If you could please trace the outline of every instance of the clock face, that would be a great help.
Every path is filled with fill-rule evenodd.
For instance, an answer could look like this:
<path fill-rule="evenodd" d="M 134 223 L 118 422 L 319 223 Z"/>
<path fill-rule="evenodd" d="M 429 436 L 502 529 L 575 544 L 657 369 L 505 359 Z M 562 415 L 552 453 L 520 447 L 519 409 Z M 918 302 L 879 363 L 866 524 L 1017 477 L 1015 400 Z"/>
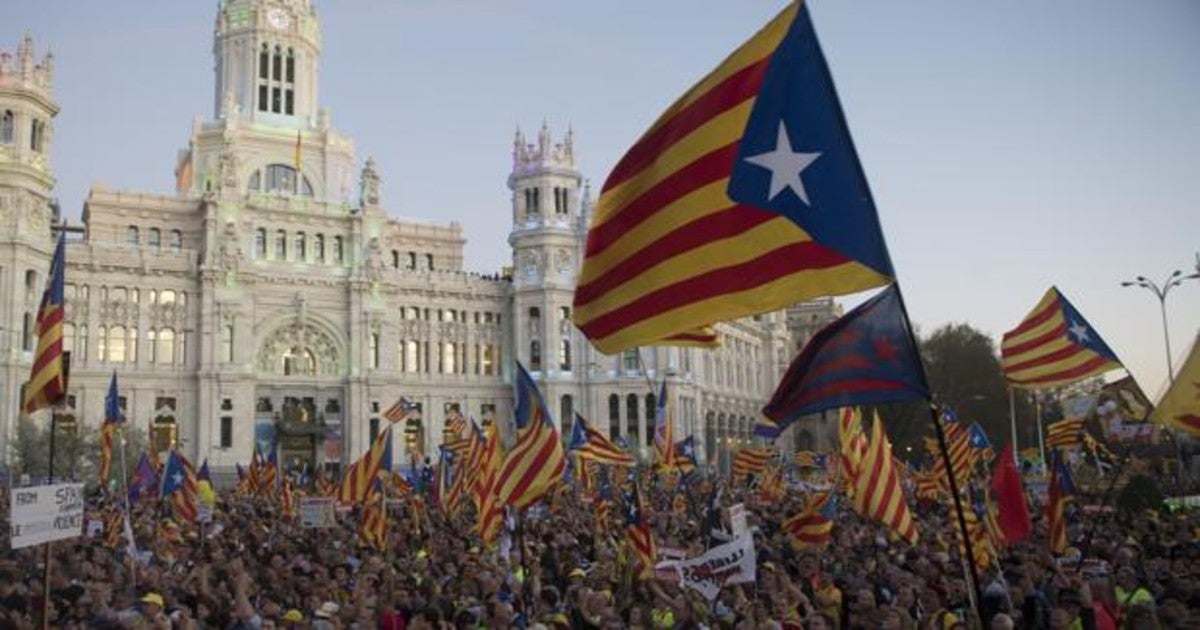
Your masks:
<path fill-rule="evenodd" d="M 290 16 L 285 10 L 278 8 L 274 8 L 269 11 L 267 15 L 267 21 L 273 28 L 280 29 L 284 29 L 288 27 L 290 23 Z"/>

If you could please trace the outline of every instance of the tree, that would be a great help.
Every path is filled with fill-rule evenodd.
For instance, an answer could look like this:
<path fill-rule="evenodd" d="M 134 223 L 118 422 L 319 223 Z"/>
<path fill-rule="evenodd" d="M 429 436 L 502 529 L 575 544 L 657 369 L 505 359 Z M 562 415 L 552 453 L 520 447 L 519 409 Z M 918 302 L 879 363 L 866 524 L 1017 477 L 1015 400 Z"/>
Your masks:
<path fill-rule="evenodd" d="M 926 337 L 918 336 L 918 345 L 925 365 L 929 387 L 936 402 L 949 405 L 963 423 L 979 422 L 992 441 L 997 453 L 1010 438 L 1008 392 L 996 348 L 989 336 L 967 324 L 947 324 Z M 890 405 L 882 412 L 898 454 L 903 457 L 910 446 L 915 453 L 923 450 L 921 437 L 934 434 L 927 407 L 923 404 Z M 1027 445 L 1036 440 L 1036 429 L 1031 422 L 1018 423 L 1018 438 L 1021 444 Z M 1019 392 L 1016 398 L 1018 418 L 1032 418 L 1032 405 Z"/>
<path fill-rule="evenodd" d="M 95 483 L 101 457 L 100 432 L 98 427 L 73 423 L 60 423 L 55 437 L 54 476 L 89 483 Z M 44 478 L 49 474 L 50 424 L 21 418 L 17 424 L 16 434 L 10 444 L 10 459 L 13 475 L 28 475 L 32 479 Z M 127 462 L 131 472 L 139 454 L 146 449 L 146 431 L 125 424 L 121 432 L 124 436 Z M 108 482 L 119 482 L 121 466 L 120 441 L 114 441 L 113 459 Z"/>

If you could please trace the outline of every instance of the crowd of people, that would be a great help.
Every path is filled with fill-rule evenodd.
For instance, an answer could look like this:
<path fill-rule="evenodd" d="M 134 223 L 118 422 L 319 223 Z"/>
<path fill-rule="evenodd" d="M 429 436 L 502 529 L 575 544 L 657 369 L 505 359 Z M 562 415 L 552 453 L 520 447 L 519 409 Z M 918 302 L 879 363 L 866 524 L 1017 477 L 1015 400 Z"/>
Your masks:
<path fill-rule="evenodd" d="M 975 606 L 949 507 L 932 502 L 915 506 L 920 538 L 914 546 L 899 542 L 840 503 L 829 543 L 821 548 L 797 547 L 780 525 L 808 501 L 808 492 L 792 488 L 782 500 L 764 501 L 751 483 L 692 475 L 682 478 L 643 474 L 646 509 L 658 549 L 696 557 L 729 526 L 728 506 L 743 502 L 755 545 L 758 572 L 753 583 L 726 585 L 713 602 L 658 571 L 652 579 L 635 579 L 621 505 L 601 505 L 596 494 L 564 484 L 541 506 L 510 518 L 498 544 L 484 545 L 474 534 L 470 508 L 446 516 L 421 483 L 411 494 L 390 500 L 386 545 L 381 549 L 363 543 L 355 510 L 341 516 L 336 526 L 312 530 L 281 514 L 279 501 L 223 491 L 205 525 L 175 521 L 158 501 L 143 498 L 132 507 L 132 530 L 138 551 L 132 558 L 125 541 L 106 545 L 104 532 L 54 544 L 49 558 L 50 627 L 63 628 L 775 628 L 888 628 L 892 629 L 1019 628 L 1200 628 L 1200 512 L 1093 513 L 1082 509 L 1083 496 L 1069 507 L 1069 537 L 1075 547 L 1057 558 L 1048 552 L 1040 499 L 1030 497 L 1035 531 L 1027 541 L 1007 547 L 979 575 L 980 600 Z M 43 548 L 6 549 L 0 561 L 0 628 L 39 628 L 43 612 Z M 97 496 L 91 502 L 93 519 L 110 499 Z M 712 497 L 719 497 L 720 511 L 712 511 Z"/>

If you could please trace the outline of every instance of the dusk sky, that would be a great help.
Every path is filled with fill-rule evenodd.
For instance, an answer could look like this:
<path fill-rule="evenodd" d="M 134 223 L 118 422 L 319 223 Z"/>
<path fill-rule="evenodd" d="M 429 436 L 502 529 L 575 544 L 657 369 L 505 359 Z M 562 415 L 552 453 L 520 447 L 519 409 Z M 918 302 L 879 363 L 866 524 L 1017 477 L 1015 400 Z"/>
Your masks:
<path fill-rule="evenodd" d="M 885 234 L 914 323 L 926 333 L 948 322 L 966 322 L 998 338 L 1028 312 L 1051 284 L 1059 286 L 1155 398 L 1167 376 L 1158 299 L 1145 289 L 1121 288 L 1120 282 L 1143 274 L 1158 282 L 1174 268 L 1195 273 L 1200 245 L 1200 4 L 1192 0 L 1013 2 L 814 0 L 811 11 L 883 222 Z M 533 135 L 545 118 L 557 137 L 570 125 L 575 131 L 577 159 L 596 194 L 613 165 L 660 112 L 786 5 L 782 0 L 655 0 L 651 2 L 569 2 L 542 0 L 329 0 L 318 5 L 324 40 L 320 98 L 337 128 L 355 139 L 360 161 L 373 155 L 383 177 L 383 202 L 393 216 L 460 222 L 467 231 L 467 267 L 489 273 L 509 263 L 510 194 L 506 187 L 516 126 Z M 55 122 L 53 165 L 65 214 L 77 220 L 90 184 L 163 193 L 173 191 L 174 156 L 187 142 L 193 116 L 213 117 L 212 36 L 217 0 L 123 0 L 119 2 L 42 0 L 9 3 L 0 22 L 0 50 L 14 51 L 25 31 L 33 34 L 39 55 L 50 46 L 56 57 L 55 95 L 62 111 Z M 1200 280 L 1175 288 L 1167 300 L 1174 361 L 1181 362 L 1200 328 Z"/>

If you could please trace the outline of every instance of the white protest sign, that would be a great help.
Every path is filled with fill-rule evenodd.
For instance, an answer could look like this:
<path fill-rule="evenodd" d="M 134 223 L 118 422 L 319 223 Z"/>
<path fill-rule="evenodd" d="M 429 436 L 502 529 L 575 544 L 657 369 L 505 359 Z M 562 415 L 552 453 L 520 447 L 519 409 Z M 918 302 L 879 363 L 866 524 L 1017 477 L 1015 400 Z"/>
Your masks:
<path fill-rule="evenodd" d="M 336 526 L 336 499 L 329 497 L 301 497 L 299 503 L 300 527 L 305 528 L 327 528 Z"/>
<path fill-rule="evenodd" d="M 710 601 L 716 598 L 724 584 L 750 583 L 756 580 L 756 562 L 754 545 L 752 535 L 743 535 L 731 542 L 712 548 L 704 554 L 695 558 L 673 562 L 679 574 L 680 585 L 697 591 Z"/>
<path fill-rule="evenodd" d="M 16 549 L 52 541 L 67 539 L 82 536 L 84 521 L 83 483 L 65 483 L 12 489 L 10 500 L 10 520 L 11 548 Z"/>
<path fill-rule="evenodd" d="M 748 529 L 746 511 L 745 507 L 743 503 L 738 503 L 730 506 L 729 511 L 730 523 L 732 531 L 732 535 L 736 538 L 747 532 Z"/>

